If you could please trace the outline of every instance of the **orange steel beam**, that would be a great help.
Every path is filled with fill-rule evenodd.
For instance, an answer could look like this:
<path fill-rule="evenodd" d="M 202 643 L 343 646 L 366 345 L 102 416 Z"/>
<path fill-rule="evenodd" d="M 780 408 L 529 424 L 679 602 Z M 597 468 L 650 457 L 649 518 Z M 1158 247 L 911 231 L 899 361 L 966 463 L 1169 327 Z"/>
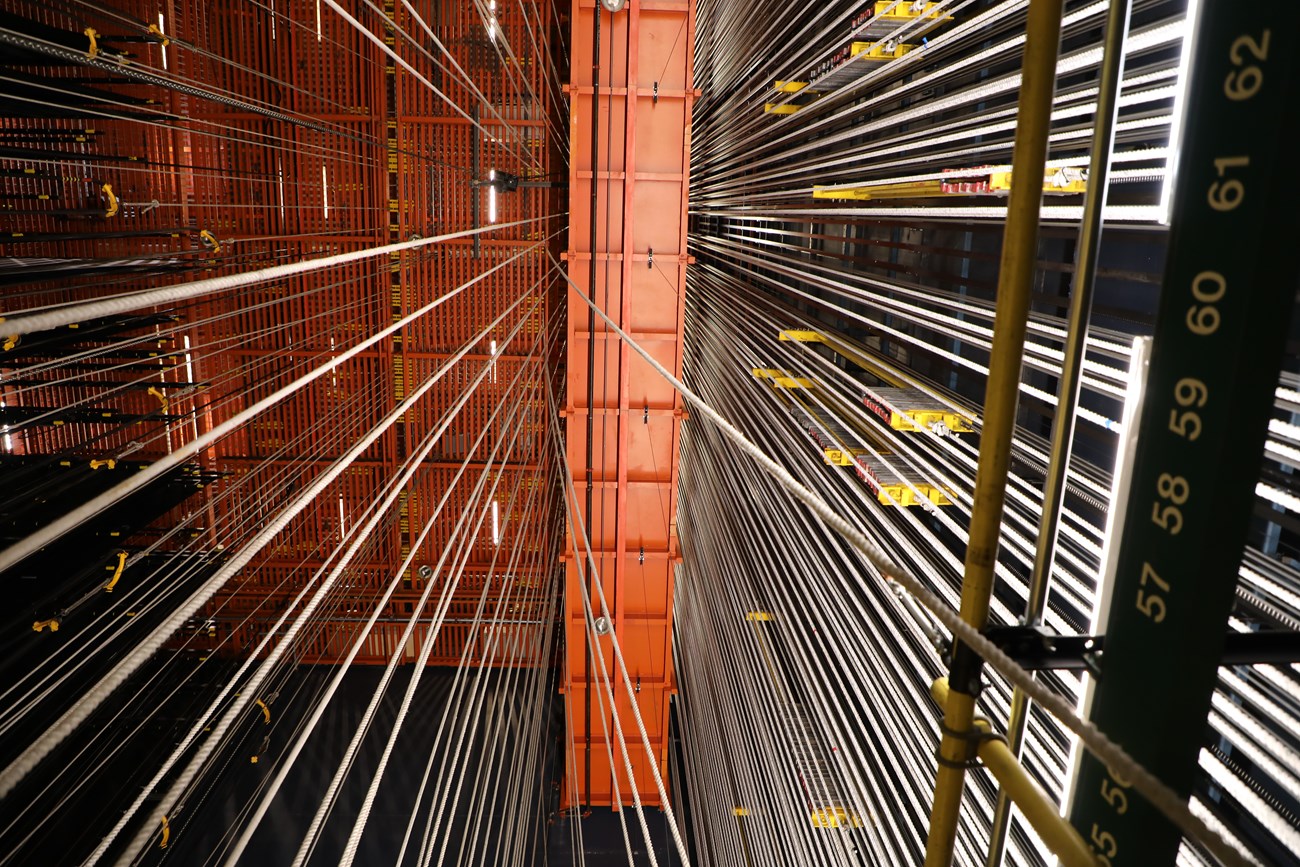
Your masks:
<path fill-rule="evenodd" d="M 671 655 L 672 570 L 679 557 L 675 518 L 680 423 L 685 416 L 678 394 L 591 315 L 584 300 L 569 292 L 568 395 L 563 413 L 576 500 L 571 503 L 591 539 L 594 573 L 589 573 L 584 542 L 570 538 L 566 547 L 566 704 L 571 736 L 563 791 L 566 806 L 632 804 L 634 788 L 643 804 L 661 805 L 662 799 L 651 771 L 654 765 L 666 779 L 669 700 L 675 689 Z M 612 319 L 679 376 L 682 364 L 689 157 L 695 3 L 691 0 L 632 0 L 618 13 L 605 12 L 595 0 L 573 0 L 572 79 L 570 86 L 570 231 L 566 257 L 569 276 Z M 600 666 L 592 654 L 580 583 L 584 579 L 598 617 L 597 580 L 608 604 L 633 691 L 626 691 L 609 636 L 598 643 L 613 685 L 613 702 L 604 694 L 604 720 L 595 691 L 605 689 Z M 613 712 L 618 714 L 632 770 L 630 780 L 614 733 Z M 646 729 L 649 750 L 640 740 L 633 703 Z M 592 54 L 599 14 L 600 56 Z"/>

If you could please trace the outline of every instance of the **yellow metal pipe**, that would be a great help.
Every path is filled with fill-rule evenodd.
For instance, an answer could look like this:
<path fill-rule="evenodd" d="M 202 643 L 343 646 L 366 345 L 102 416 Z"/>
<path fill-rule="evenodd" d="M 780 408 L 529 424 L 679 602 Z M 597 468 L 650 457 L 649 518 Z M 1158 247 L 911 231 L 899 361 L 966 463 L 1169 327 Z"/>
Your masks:
<path fill-rule="evenodd" d="M 1028 314 L 1037 254 L 1038 226 L 1062 15 L 1063 0 L 1030 0 L 1013 157 L 1013 176 L 1000 267 L 992 348 L 960 611 L 963 620 L 978 629 L 985 627 L 991 597 L 1015 419 Z M 965 774 L 963 763 L 970 759 L 968 740 L 947 734 L 943 735 L 924 867 L 949 867 L 954 849 Z M 967 683 L 958 683 L 946 702 L 944 723 L 948 732 L 963 733 L 971 728 L 976 703 Z M 969 649 L 954 646 L 954 661 L 969 660 Z M 978 674 L 978 666 L 970 665 L 966 673 Z"/>
<path fill-rule="evenodd" d="M 1059 814 L 1057 806 L 1025 771 L 1002 739 L 983 739 L 978 742 L 977 755 L 997 781 L 1002 790 L 1018 808 L 1040 837 L 1065 867 L 1096 867 L 1099 863 L 1077 830 Z M 942 678 L 935 681 L 931 688 L 932 695 L 940 706 L 945 708 L 951 696 L 947 680 Z M 973 729 L 983 734 L 991 734 L 992 728 L 986 719 L 976 718 L 972 721 Z"/>

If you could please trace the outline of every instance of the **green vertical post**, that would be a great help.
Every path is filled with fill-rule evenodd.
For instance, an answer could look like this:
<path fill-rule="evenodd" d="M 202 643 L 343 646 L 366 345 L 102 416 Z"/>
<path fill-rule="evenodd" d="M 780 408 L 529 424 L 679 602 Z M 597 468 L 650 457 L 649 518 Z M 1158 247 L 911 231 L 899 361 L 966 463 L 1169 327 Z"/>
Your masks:
<path fill-rule="evenodd" d="M 1148 769 L 1184 795 L 1192 790 L 1248 525 L 1273 398 L 1300 276 L 1300 221 L 1291 186 L 1300 131 L 1300 4 L 1201 0 L 1172 218 L 1172 232 L 1128 507 L 1125 519 L 1100 675 L 1090 719 Z M 1122 780 L 1091 756 L 1085 756 L 1075 783 L 1071 820 L 1104 863 L 1117 867 L 1161 867 L 1174 864 L 1180 833 Z"/>

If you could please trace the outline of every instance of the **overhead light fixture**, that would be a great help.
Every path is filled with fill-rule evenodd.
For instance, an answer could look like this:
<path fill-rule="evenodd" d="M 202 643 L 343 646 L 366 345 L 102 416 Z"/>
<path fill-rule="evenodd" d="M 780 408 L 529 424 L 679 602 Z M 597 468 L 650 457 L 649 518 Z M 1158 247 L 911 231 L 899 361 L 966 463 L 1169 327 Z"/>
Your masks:
<path fill-rule="evenodd" d="M 491 506 L 492 518 L 492 536 L 494 545 L 500 545 L 499 511 L 498 501 L 493 501 Z"/>
<path fill-rule="evenodd" d="M 609 12 L 614 13 L 622 11 L 626 4 L 626 0 L 601 0 L 601 5 Z"/>
<path fill-rule="evenodd" d="M 161 47 L 161 58 L 164 70 L 168 69 L 167 41 L 164 37 Z M 165 20 L 163 12 L 158 12 L 158 27 L 159 35 L 165 37 Z"/>
<path fill-rule="evenodd" d="M 1179 71 L 1176 81 L 1175 97 L 1171 112 L 1170 132 L 1160 200 L 1158 222 L 1167 226 L 1170 220 L 1173 192 L 1177 174 L 1181 148 L 1182 129 L 1187 109 L 1186 92 L 1190 76 L 1190 66 L 1199 20 L 1200 0 L 1189 0 L 1185 16 Z"/>
<path fill-rule="evenodd" d="M 489 193 L 489 222 L 494 224 L 497 220 L 497 188 L 495 183 L 496 177 L 496 170 L 489 171 L 489 183 L 488 187 Z"/>

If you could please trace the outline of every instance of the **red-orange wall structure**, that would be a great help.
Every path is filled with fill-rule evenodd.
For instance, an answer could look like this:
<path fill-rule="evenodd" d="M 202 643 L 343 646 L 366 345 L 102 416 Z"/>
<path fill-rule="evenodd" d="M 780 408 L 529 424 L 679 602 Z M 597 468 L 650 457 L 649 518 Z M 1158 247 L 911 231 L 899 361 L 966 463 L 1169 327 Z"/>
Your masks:
<path fill-rule="evenodd" d="M 644 805 L 663 803 L 650 769 L 654 765 L 666 781 L 669 700 L 675 689 L 671 647 L 673 571 L 680 555 L 675 524 L 679 437 L 684 405 L 672 386 L 629 348 L 570 287 L 568 327 L 567 454 L 573 481 L 569 507 L 590 533 L 594 568 L 588 569 L 585 545 L 571 530 L 566 550 L 566 708 L 570 738 L 564 795 L 566 805 L 631 805 L 634 785 Z M 631 0 L 617 14 L 604 10 L 596 0 L 575 0 L 572 6 L 568 275 L 575 285 L 667 369 L 681 376 L 688 189 L 695 3 L 691 0 Z M 604 671 L 591 642 L 581 585 L 585 580 L 596 617 L 601 613 L 596 581 L 603 590 L 632 691 L 627 690 L 608 634 L 598 640 Z M 616 709 L 635 781 L 628 780 L 614 724 Z M 613 684 L 614 708 L 600 702 L 606 673 Z M 633 714 L 633 701 L 645 725 L 649 749 L 642 742 Z"/>

